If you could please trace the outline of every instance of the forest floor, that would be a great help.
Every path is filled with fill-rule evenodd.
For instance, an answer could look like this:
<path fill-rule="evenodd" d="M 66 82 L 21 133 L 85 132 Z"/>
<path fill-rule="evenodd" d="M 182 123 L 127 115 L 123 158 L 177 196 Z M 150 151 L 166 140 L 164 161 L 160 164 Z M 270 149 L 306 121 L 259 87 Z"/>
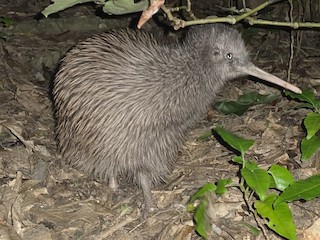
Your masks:
<path fill-rule="evenodd" d="M 239 166 L 231 163 L 231 158 L 236 155 L 212 136 L 201 142 L 198 138 L 215 126 L 220 125 L 239 136 L 256 141 L 250 149 L 246 157 L 255 160 L 261 167 L 268 168 L 273 162 L 288 167 L 297 180 L 319 173 L 319 155 L 307 162 L 301 162 L 300 143 L 306 133 L 301 125 L 304 116 L 310 111 L 300 107 L 298 102 L 284 98 L 279 90 L 258 82 L 246 78 L 230 82 L 213 101 L 235 100 L 242 94 L 249 91 L 258 91 L 262 94 L 277 93 L 281 97 L 269 104 L 262 104 L 252 107 L 241 116 L 235 115 L 224 115 L 211 108 L 208 113 L 190 132 L 188 140 L 182 148 L 172 173 L 168 178 L 166 184 L 154 188 L 153 195 L 159 208 L 158 212 L 144 220 L 141 208 L 143 196 L 137 186 L 121 182 L 122 196 L 113 196 L 106 183 L 95 181 L 77 170 L 64 165 L 56 146 L 52 100 L 50 90 L 60 60 L 69 49 L 82 39 L 110 28 L 125 27 L 130 25 L 132 19 L 128 16 L 123 17 L 101 18 L 96 16 L 92 5 L 78 6 L 46 19 L 35 19 L 36 15 L 48 5 L 50 1 L 1 1 L 0 5 L 0 16 L 9 17 L 13 22 L 11 26 L 1 26 L 0 33 L 6 34 L 6 39 L 0 39 L 0 239 L 24 239 L 28 240 L 59 239 L 167 239 L 201 239 L 195 232 L 192 213 L 185 211 L 190 198 L 203 184 L 223 178 L 231 178 L 236 184 L 239 180 Z M 242 29 L 244 38 L 255 64 L 278 77 L 286 79 L 290 49 L 290 34 L 284 31 L 256 28 Z M 248 213 L 241 192 L 235 188 L 230 188 L 227 194 L 212 200 L 211 213 L 214 217 L 215 230 L 208 239 L 263 239 L 262 234 L 258 238 L 250 232 L 250 226 L 257 226 L 253 215 Z M 319 68 L 320 58 L 319 33 L 311 31 L 304 31 L 299 46 L 295 45 L 295 51 L 291 79 L 294 84 L 320 89 L 320 75 Z M 297 230 L 299 239 L 320 239 L 320 198 L 307 202 L 295 202 L 290 204 Z M 145 28 L 157 32 L 158 28 L 151 20 Z M 282 239 L 271 231 L 267 230 L 269 239 Z"/>

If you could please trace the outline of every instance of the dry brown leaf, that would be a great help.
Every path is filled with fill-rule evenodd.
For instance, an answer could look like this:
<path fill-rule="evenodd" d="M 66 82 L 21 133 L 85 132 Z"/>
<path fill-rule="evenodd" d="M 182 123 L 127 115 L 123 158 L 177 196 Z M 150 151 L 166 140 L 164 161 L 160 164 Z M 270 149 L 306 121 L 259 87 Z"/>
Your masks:
<path fill-rule="evenodd" d="M 15 231 L 12 226 L 7 225 L 3 224 L 0 224 L 0 239 L 3 240 L 22 240 L 22 239 Z"/>
<path fill-rule="evenodd" d="M 35 87 L 28 85 L 22 84 L 24 85 L 17 85 L 16 95 L 16 99 L 28 112 L 41 113 L 47 106 L 39 101 L 39 99 L 41 99 L 43 94 L 41 92 L 37 91 Z"/>
<path fill-rule="evenodd" d="M 303 237 L 301 238 L 304 240 L 319 240 L 320 238 L 320 218 L 318 218 L 313 224 L 312 226 L 307 229 L 303 231 L 302 232 Z"/>

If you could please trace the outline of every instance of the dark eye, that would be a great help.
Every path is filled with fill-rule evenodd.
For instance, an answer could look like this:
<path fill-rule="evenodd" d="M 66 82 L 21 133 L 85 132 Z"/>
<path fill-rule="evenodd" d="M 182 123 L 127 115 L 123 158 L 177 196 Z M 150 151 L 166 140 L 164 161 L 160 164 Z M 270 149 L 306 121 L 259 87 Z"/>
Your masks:
<path fill-rule="evenodd" d="M 232 60 L 233 56 L 232 53 L 228 53 L 227 52 L 226 57 L 228 60 Z"/>

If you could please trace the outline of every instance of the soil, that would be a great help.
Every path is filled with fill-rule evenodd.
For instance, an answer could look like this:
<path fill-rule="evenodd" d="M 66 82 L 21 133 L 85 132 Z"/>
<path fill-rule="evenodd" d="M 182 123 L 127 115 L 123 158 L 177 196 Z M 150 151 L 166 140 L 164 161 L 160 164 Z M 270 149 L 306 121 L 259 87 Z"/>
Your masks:
<path fill-rule="evenodd" d="M 0 32 L 7 37 L 0 40 L 0 239 L 124 239 L 201 239 L 194 230 L 193 213 L 187 212 L 187 205 L 190 198 L 201 186 L 208 182 L 213 183 L 222 178 L 231 178 L 235 184 L 239 181 L 239 166 L 231 163 L 231 159 L 236 154 L 227 148 L 213 136 L 203 140 L 198 139 L 213 126 L 220 125 L 238 135 L 256 142 L 245 157 L 256 160 L 260 167 L 268 168 L 273 162 L 288 167 L 297 180 L 319 173 L 319 162 L 318 155 L 306 162 L 301 162 L 299 145 L 306 133 L 301 126 L 302 120 L 308 112 L 295 101 L 282 97 L 269 104 L 263 104 L 252 107 L 241 116 L 233 115 L 224 115 L 211 108 L 208 113 L 190 132 L 188 140 L 181 150 L 173 172 L 168 178 L 166 183 L 155 188 L 152 193 L 160 210 L 144 219 L 141 192 L 136 185 L 121 182 L 122 194 L 114 194 L 108 188 L 106 183 L 95 181 L 77 170 L 64 164 L 56 147 L 51 89 L 53 80 L 60 60 L 69 49 L 79 41 L 93 34 L 112 28 L 125 27 L 131 25 L 139 15 L 115 16 L 98 17 L 94 5 L 87 4 L 74 7 L 54 15 L 47 19 L 39 18 L 39 14 L 51 1 L 21 1 L 0 2 L 0 16 L 9 17 L 14 23 L 9 26 L 1 26 Z M 264 235 L 255 236 L 251 230 L 257 226 L 253 215 L 248 212 L 241 193 L 237 188 L 230 188 L 226 195 L 212 198 L 208 213 L 212 221 L 212 232 L 207 239 L 264 239 Z M 265 70 L 285 79 L 290 55 L 290 34 L 286 31 L 278 29 L 254 28 L 244 28 L 239 25 L 252 56 L 253 62 Z M 291 82 L 300 86 L 311 86 L 319 89 L 319 34 L 314 31 L 306 30 L 299 33 L 299 42 L 294 45 L 295 54 L 292 67 Z M 290 204 L 297 230 L 299 239 L 320 239 L 319 225 L 320 199 L 315 199 L 308 202 L 295 202 Z M 281 94 L 279 90 L 252 79 L 239 79 L 228 83 L 214 101 L 235 100 L 243 93 L 254 90 L 258 91 L 262 94 L 275 93 Z M 155 32 L 162 31 L 152 19 L 144 28 Z M 269 239 L 282 239 L 267 228 L 266 233 Z M 178 35 L 173 30 L 168 34 L 172 37 Z"/>

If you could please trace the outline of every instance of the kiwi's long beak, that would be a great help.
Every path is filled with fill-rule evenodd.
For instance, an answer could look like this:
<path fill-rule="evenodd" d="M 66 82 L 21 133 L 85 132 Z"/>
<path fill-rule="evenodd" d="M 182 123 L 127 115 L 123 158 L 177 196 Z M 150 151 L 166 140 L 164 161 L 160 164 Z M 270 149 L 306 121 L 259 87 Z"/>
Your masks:
<path fill-rule="evenodd" d="M 244 73 L 258 78 L 264 80 L 282 87 L 298 94 L 301 94 L 302 92 L 299 88 L 277 77 L 269 73 L 268 73 L 252 64 L 249 64 L 239 68 Z"/>

